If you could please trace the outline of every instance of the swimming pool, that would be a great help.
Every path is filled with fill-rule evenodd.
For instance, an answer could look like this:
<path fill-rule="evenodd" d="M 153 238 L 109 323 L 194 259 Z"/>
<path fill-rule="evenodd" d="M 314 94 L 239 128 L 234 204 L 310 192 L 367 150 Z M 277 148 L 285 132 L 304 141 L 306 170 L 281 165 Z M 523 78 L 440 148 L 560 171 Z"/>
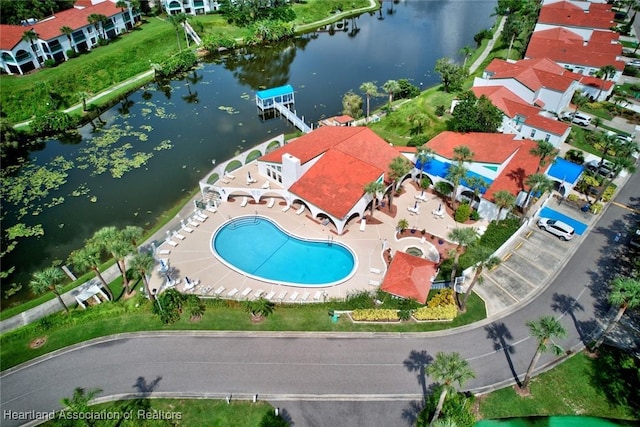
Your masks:
<path fill-rule="evenodd" d="M 211 248 L 215 256 L 225 265 L 250 277 L 269 282 L 299 286 L 330 286 L 345 281 L 356 272 L 357 259 L 354 253 L 342 243 L 326 240 L 314 240 L 297 237 L 285 231 L 269 218 L 257 216 L 245 216 L 230 220 L 218 228 L 212 236 Z"/>

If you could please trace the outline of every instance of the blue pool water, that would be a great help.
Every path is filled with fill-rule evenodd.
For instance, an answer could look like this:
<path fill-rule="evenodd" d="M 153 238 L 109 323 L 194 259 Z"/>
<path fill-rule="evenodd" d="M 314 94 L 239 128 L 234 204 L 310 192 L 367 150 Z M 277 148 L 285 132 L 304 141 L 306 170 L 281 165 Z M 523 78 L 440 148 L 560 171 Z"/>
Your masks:
<path fill-rule="evenodd" d="M 342 243 L 301 239 L 286 232 L 268 218 L 251 216 L 234 219 L 221 226 L 212 236 L 212 251 L 221 261 L 231 268 L 258 279 L 272 282 L 308 286 L 325 286 L 338 283 L 345 280 L 355 272 L 356 259 L 353 253 Z"/>
<path fill-rule="evenodd" d="M 547 207 L 544 207 L 540 212 L 540 217 L 545 217 L 553 219 L 559 220 L 573 227 L 575 231 L 578 235 L 582 235 L 587 229 L 587 224 L 585 224 L 561 213 Z"/>
<path fill-rule="evenodd" d="M 442 162 L 436 159 L 430 159 L 424 163 L 424 167 L 422 171 L 431 175 L 440 177 L 446 179 L 450 166 L 449 163 Z M 482 176 L 479 174 L 471 171 L 467 171 L 466 178 L 473 177 L 480 178 L 485 181 L 486 187 L 480 188 L 480 193 L 483 194 L 485 193 L 487 188 L 491 185 L 493 181 L 486 177 Z M 421 169 L 423 166 L 419 160 L 416 163 L 416 168 Z M 465 179 L 462 179 L 461 182 L 463 185 L 468 186 Z"/>
<path fill-rule="evenodd" d="M 573 184 L 575 184 L 583 171 L 583 167 L 581 166 L 558 157 L 554 162 L 549 169 L 547 173 L 548 175 L 557 179 L 563 181 Z"/>

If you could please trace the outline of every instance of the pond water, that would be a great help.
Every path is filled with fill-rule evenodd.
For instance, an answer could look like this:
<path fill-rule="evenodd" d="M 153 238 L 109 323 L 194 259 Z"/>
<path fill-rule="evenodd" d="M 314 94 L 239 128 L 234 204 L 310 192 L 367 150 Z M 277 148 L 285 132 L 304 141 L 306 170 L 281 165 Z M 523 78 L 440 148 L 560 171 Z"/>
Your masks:
<path fill-rule="evenodd" d="M 3 230 L 21 221 L 30 226 L 42 224 L 44 236 L 21 239 L 13 252 L 3 258 L 3 271 L 14 265 L 17 271 L 2 282 L 2 308 L 30 298 L 27 284 L 33 271 L 50 265 L 55 260 L 65 261 L 70 252 L 83 246 L 83 242 L 101 227 L 135 225 L 146 227 L 193 189 L 216 160 L 225 160 L 239 151 L 294 128 L 279 119 L 262 121 L 257 113 L 254 97 L 256 91 L 290 83 L 296 91 L 296 111 L 309 123 L 341 113 L 343 95 L 351 90 L 359 94 L 359 85 L 372 80 L 380 87 L 386 80 L 406 78 L 423 89 L 438 83 L 438 75 L 432 70 L 437 59 L 446 56 L 461 59 L 458 52 L 464 46 L 474 44 L 472 35 L 493 25 L 496 0 L 441 1 L 405 0 L 398 3 L 385 2 L 379 11 L 348 20 L 345 31 L 310 33 L 291 41 L 206 59 L 200 67 L 183 78 L 162 84 L 152 84 L 132 94 L 100 117 L 106 124 L 103 131 L 95 132 L 88 125 L 81 130 L 82 140 L 76 143 L 49 140 L 44 149 L 33 153 L 26 174 L 37 174 L 43 166 L 50 170 L 66 170 L 66 183 L 27 204 L 14 206 L 4 200 Z M 20 291 L 8 299 L 4 295 L 12 283 L 24 284 Z M 372 107 L 383 105 L 387 97 L 372 98 Z"/>

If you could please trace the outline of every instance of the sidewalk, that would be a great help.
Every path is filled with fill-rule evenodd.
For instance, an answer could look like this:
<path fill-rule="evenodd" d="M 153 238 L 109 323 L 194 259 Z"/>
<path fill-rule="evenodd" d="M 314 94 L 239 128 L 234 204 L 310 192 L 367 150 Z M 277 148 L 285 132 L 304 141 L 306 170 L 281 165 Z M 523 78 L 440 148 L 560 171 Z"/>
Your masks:
<path fill-rule="evenodd" d="M 469 74 L 473 74 L 482 64 L 486 59 L 493 48 L 501 33 L 507 18 L 503 16 L 500 21 L 496 30 L 492 38 L 489 42 L 487 46 L 482 53 L 473 63 L 469 68 Z"/>

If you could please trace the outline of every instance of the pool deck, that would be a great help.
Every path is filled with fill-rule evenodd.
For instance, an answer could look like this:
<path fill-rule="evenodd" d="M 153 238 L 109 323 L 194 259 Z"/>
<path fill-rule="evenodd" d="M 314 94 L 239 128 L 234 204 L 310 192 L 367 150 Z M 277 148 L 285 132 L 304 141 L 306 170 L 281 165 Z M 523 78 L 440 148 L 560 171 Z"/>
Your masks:
<path fill-rule="evenodd" d="M 347 225 L 345 233 L 337 235 L 332 225 L 325 226 L 308 216 L 309 210 L 296 215 L 297 205 L 284 212 L 285 201 L 278 197 L 272 209 L 267 206 L 270 195 L 265 195 L 260 204 L 254 204 L 250 197 L 246 207 L 241 206 L 243 194 L 231 201 L 221 204 L 216 213 L 202 211 L 209 217 L 197 226 L 189 226 L 193 232 L 179 231 L 185 239 L 172 238 L 178 246 L 171 246 L 165 242 L 167 234 L 180 229 L 181 221 L 187 223 L 194 213 L 194 205 L 190 203 L 161 231 L 156 234 L 156 241 L 160 243 L 156 252 L 156 260 L 163 259 L 169 262 L 171 279 L 181 279 L 175 286 L 179 291 L 205 296 L 244 300 L 258 298 L 256 292 L 263 291 L 262 296 L 270 296 L 273 302 L 316 302 L 332 298 L 342 298 L 362 290 L 372 290 L 383 281 L 386 265 L 383 256 L 383 245 L 387 245 L 394 254 L 398 250 L 405 251 L 407 247 L 414 246 L 433 253 L 439 250 L 431 244 L 430 238 L 421 242 L 421 235 L 418 231 L 415 238 L 395 239 L 395 229 L 399 219 L 408 219 L 409 227 L 445 238 L 453 227 L 486 227 L 488 221 L 482 220 L 472 225 L 457 225 L 449 214 L 437 218 L 432 213 L 443 202 L 434 194 L 425 192 L 427 201 L 419 201 L 419 214 L 413 214 L 407 209 L 416 203 L 415 196 L 420 193 L 410 181 L 405 181 L 403 195 L 394 198 L 393 203 L 397 209 L 395 219 L 384 210 L 375 211 L 374 220 L 367 224 L 364 231 L 360 231 L 360 221 L 355 220 Z M 357 266 L 355 274 L 342 283 L 331 286 L 290 286 L 257 280 L 227 267 L 214 256 L 211 249 L 211 240 L 213 233 L 220 225 L 238 216 L 256 214 L 269 217 L 289 232 L 300 237 L 323 240 L 331 239 L 346 244 L 357 256 Z M 250 165 L 234 171 L 235 178 L 224 185 L 229 194 L 249 188 L 261 188 L 263 180 L 246 187 L 247 170 L 251 170 L 252 177 L 260 178 Z M 150 288 L 162 291 L 168 288 L 167 275 L 160 270 L 159 260 L 150 279 Z M 200 281 L 193 289 L 185 289 L 187 277 L 192 281 Z M 161 254 L 163 250 L 170 253 Z"/>

